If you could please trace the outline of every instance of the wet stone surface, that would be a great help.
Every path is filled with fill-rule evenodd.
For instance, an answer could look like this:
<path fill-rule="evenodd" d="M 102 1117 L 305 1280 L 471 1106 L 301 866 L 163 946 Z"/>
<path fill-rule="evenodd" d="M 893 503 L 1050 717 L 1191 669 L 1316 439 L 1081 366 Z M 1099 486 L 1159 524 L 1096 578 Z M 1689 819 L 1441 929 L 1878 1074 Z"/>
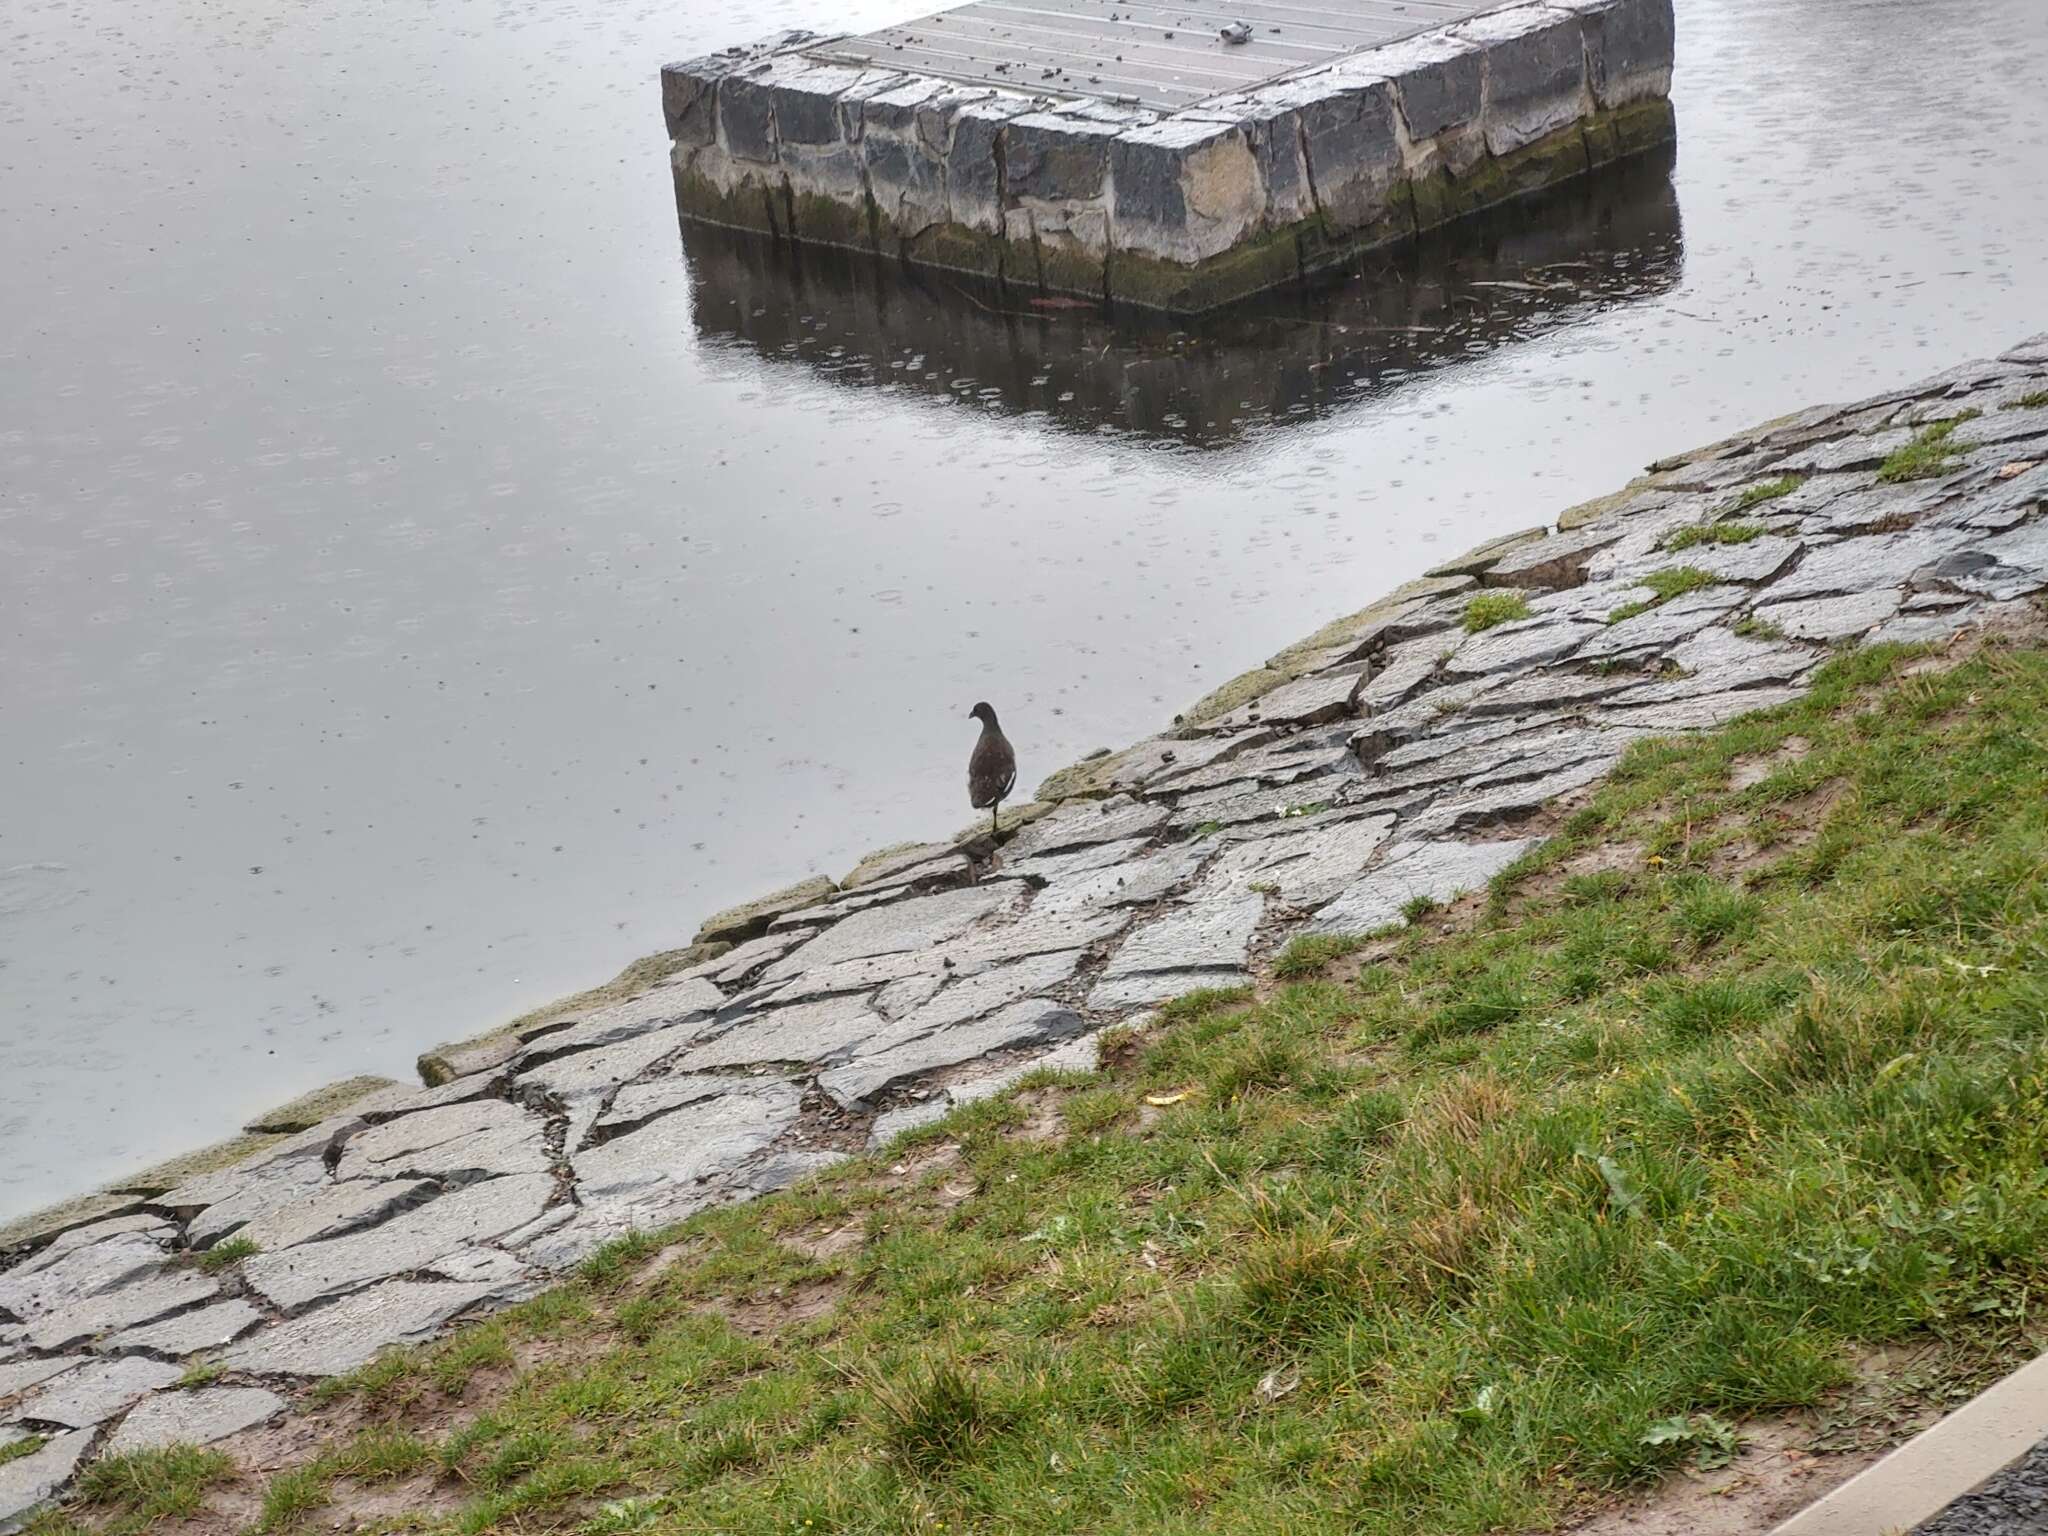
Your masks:
<path fill-rule="evenodd" d="M 1971 434 L 1936 478 L 1890 486 L 1876 479 L 1884 443 L 1922 410 L 1948 416 L 2048 389 L 2048 355 L 2026 355 L 1730 441 L 1672 466 L 1569 533 L 1529 539 L 1455 561 L 1458 591 L 1424 591 L 1296 649 L 1267 671 L 1267 697 L 1064 775 L 1080 792 L 1012 832 L 994 857 L 941 843 L 867 860 L 850 891 L 823 882 L 761 903 L 719 925 L 736 946 L 627 1001 L 494 1038 L 488 1065 L 432 1089 L 383 1088 L 235 1163 L 134 1203 L 53 1224 L 0 1270 L 0 1436 L 60 1432 L 41 1450 L 0 1467 L 0 1518 L 59 1489 L 91 1447 L 208 1438 L 269 1417 L 299 1386 L 535 1290 L 608 1239 L 772 1190 L 1045 1066 L 1088 1068 L 1099 1032 L 1195 988 L 1241 984 L 1296 935 L 1372 933 L 1485 884 L 1537 843 L 1556 807 L 1596 784 L 1642 736 L 1701 729 L 1798 697 L 1837 645 L 1886 638 L 1934 639 L 2027 615 L 2048 585 L 2048 480 L 2001 425 Z M 1734 489 L 1779 476 L 1788 457 L 1830 469 L 1742 515 L 1771 529 L 1749 542 L 1664 549 L 1671 532 L 1725 515 Z M 1460 620 L 1474 590 L 1519 588 L 1531 617 L 1469 636 Z M 1717 580 L 1665 602 L 1640 583 L 1649 572 L 1689 563 Z M 238 1235 L 258 1250 L 211 1276 L 192 1255 Z M 200 1391 L 174 1389 L 194 1360 L 223 1373 Z"/>

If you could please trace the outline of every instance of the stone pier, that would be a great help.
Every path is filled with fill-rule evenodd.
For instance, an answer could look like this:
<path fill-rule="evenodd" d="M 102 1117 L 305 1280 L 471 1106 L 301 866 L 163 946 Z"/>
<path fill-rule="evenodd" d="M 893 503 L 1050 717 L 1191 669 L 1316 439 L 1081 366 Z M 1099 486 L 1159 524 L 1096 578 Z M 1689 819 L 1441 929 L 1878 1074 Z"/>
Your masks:
<path fill-rule="evenodd" d="M 1176 313 L 1195 313 L 1332 269 L 1355 257 L 1671 141 L 1671 0 L 1418 0 L 1406 5 L 1356 0 L 1314 14 L 1260 0 L 1235 7 L 1250 35 L 1232 42 L 1215 23 L 1124 0 L 1052 0 L 1031 9 L 1003 0 L 975 3 L 863 38 L 799 34 L 666 67 L 661 74 L 679 209 L 685 218 L 765 233 L 778 239 L 870 251 L 918 267 L 965 273 L 1032 293 L 1077 295 Z"/>

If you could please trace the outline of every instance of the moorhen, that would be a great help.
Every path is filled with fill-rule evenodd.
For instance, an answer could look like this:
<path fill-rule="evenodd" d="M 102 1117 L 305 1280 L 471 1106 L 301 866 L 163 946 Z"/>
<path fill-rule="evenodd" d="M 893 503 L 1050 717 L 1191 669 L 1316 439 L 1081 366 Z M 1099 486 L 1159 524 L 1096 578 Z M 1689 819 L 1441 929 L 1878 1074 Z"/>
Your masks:
<path fill-rule="evenodd" d="M 1002 731 L 992 707 L 987 702 L 979 702 L 970 711 L 970 718 L 982 721 L 982 731 L 971 756 L 968 771 L 968 787 L 972 808 L 991 810 L 992 844 L 999 831 L 999 806 L 1015 785 L 1016 761 L 1014 750 Z"/>

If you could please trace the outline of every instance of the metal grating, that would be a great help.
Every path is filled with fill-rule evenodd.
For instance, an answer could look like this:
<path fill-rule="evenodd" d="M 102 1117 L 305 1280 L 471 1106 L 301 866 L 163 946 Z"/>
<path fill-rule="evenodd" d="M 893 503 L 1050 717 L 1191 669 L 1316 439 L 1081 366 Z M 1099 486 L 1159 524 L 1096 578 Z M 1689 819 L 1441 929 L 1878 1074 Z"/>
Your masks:
<path fill-rule="evenodd" d="M 810 56 L 840 62 L 871 63 L 969 84 L 1124 102 L 1171 111 L 1498 8 L 1499 0 L 1213 0 L 1191 5 L 1141 3 L 1137 0 L 974 0 L 967 5 L 894 27 L 821 46 Z M 1234 22 L 1250 26 L 1251 39 L 1239 45 L 1223 41 L 1221 30 Z"/>

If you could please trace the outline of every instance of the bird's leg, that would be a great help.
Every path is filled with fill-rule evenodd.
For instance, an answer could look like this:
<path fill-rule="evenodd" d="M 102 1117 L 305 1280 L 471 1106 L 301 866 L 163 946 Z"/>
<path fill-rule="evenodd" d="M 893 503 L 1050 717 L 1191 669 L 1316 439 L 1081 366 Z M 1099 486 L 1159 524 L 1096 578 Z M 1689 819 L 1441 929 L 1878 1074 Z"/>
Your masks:
<path fill-rule="evenodd" d="M 995 865 L 997 860 L 999 833 L 999 816 L 1000 800 L 991 809 L 992 822 L 991 831 L 991 852 L 990 863 L 992 869 Z"/>

